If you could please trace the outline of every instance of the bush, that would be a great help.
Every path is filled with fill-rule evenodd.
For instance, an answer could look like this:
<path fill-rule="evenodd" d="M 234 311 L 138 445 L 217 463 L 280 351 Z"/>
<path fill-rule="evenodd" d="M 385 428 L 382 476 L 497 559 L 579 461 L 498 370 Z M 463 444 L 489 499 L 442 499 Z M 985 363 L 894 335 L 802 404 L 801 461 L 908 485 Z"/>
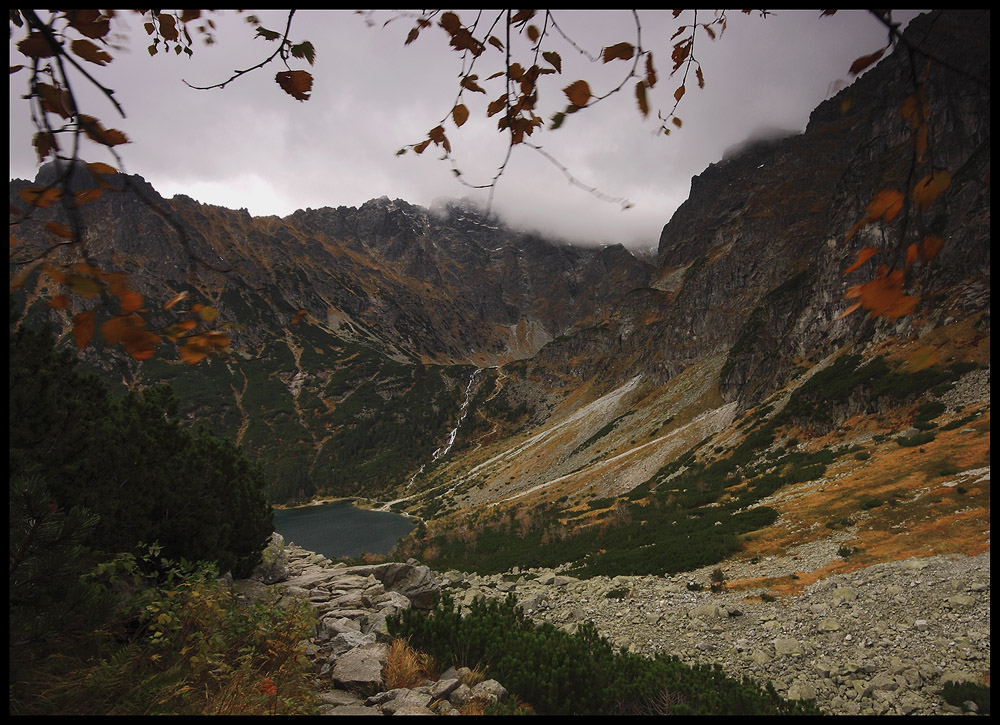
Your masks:
<path fill-rule="evenodd" d="M 22 667 L 11 683 L 10 714 L 110 715 L 309 714 L 316 712 L 316 698 L 310 686 L 311 673 L 301 650 L 301 641 L 311 634 L 315 625 L 315 610 L 305 600 L 288 607 L 278 607 L 276 601 L 243 604 L 220 582 L 214 565 L 164 561 L 159 548 L 151 545 L 140 558 L 128 553 L 98 566 L 82 580 L 90 589 L 118 600 L 112 616 L 91 622 L 87 650 L 69 646 L 69 633 L 60 632 L 61 649 Z"/>
<path fill-rule="evenodd" d="M 981 684 L 969 682 L 947 682 L 942 689 L 942 695 L 949 704 L 958 707 L 962 707 L 964 703 L 970 701 L 975 703 L 980 714 L 990 715 L 990 688 Z"/>
<path fill-rule="evenodd" d="M 526 617 L 511 595 L 505 602 L 476 600 L 464 617 L 446 593 L 437 608 L 427 615 L 408 609 L 387 620 L 391 636 L 408 638 L 413 647 L 426 652 L 445 667 L 474 663 L 488 669 L 490 676 L 501 681 L 512 694 L 531 705 L 539 715 L 578 714 L 609 714 L 641 711 L 666 691 L 677 697 L 672 714 L 717 714 L 740 715 L 765 714 L 820 714 L 813 703 L 782 700 L 770 684 L 762 687 L 746 679 L 741 682 L 726 677 L 719 666 L 686 666 L 676 659 L 660 655 L 651 660 L 623 650 L 616 651 L 589 622 L 582 624 L 574 636 L 547 623 L 536 625 Z"/>

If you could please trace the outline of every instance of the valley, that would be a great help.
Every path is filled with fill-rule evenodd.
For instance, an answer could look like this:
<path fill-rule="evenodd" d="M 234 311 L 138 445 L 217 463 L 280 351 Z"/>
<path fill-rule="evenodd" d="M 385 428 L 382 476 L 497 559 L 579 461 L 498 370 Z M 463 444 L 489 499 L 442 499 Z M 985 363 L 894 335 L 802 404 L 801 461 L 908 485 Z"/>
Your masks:
<path fill-rule="evenodd" d="M 282 219 L 206 205 L 184 196 L 164 199 L 139 176 L 97 177 L 81 166 L 71 178 L 76 193 L 105 192 L 75 212 L 91 235 L 84 267 L 67 245 L 11 291 L 24 325 L 52 323 L 69 344 L 78 332 L 73 310 L 92 309 L 97 333 L 79 354 L 82 364 L 119 392 L 168 383 L 177 393 L 182 421 L 232 439 L 262 466 L 271 503 L 296 506 L 316 498 L 350 498 L 420 519 L 390 557 L 481 577 L 512 577 L 529 568 L 550 569 L 579 580 L 651 577 L 671 581 L 721 570 L 727 598 L 752 604 L 790 602 L 828 579 L 930 557 L 988 557 L 990 546 L 990 208 L 989 37 L 971 29 L 989 17 L 958 12 L 918 17 L 906 32 L 937 59 L 917 88 L 903 47 L 816 108 L 802 134 L 750 145 L 692 177 L 690 195 L 663 228 L 655 260 L 635 255 L 619 243 L 584 249 L 511 227 L 464 200 L 426 209 L 383 197 L 360 206 L 301 210 Z M 47 165 L 35 181 L 11 180 L 13 268 L 48 248 L 51 225 L 66 221 L 58 207 L 19 211 L 30 190 L 54 181 L 58 170 Z M 143 302 L 149 329 L 164 333 L 155 354 L 140 363 L 106 333 L 132 312 L 114 309 L 104 271 L 125 276 Z M 188 350 L 196 323 L 229 343 L 211 354 Z M 929 181 L 946 168 L 949 182 L 928 194 Z M 899 194 L 898 208 L 877 203 Z M 826 556 L 799 557 L 810 546 Z M 61 293 L 73 304 L 50 304 Z"/>

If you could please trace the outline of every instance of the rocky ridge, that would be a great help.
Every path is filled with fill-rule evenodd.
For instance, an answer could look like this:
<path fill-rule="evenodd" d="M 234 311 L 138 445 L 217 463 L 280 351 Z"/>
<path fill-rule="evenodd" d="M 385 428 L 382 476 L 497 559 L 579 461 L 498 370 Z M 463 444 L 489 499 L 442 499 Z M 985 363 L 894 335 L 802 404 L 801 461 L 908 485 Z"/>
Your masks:
<path fill-rule="evenodd" d="M 462 682 L 468 671 L 452 669 L 419 687 L 384 690 L 383 673 L 390 643 L 385 617 L 408 607 L 428 608 L 438 590 L 452 591 L 457 602 L 467 605 L 479 597 L 504 598 L 512 594 L 531 617 L 574 631 L 582 621 L 590 621 L 614 644 L 642 654 L 669 653 L 690 664 L 720 664 L 730 677 L 771 681 L 781 695 L 790 699 L 812 699 L 827 713 L 846 715 L 912 715 L 957 714 L 963 710 L 947 704 L 939 693 L 946 682 L 981 682 L 990 675 L 990 556 L 937 556 L 885 563 L 820 580 L 796 595 L 765 601 L 755 589 L 708 591 L 712 567 L 671 577 L 623 576 L 580 580 L 552 569 L 513 570 L 505 574 L 481 576 L 453 571 L 438 574 L 414 561 L 349 567 L 282 541 L 276 534 L 268 568 L 256 577 L 277 586 L 285 595 L 307 598 L 317 610 L 320 624 L 305 648 L 314 665 L 323 714 L 453 714 L 475 697 L 486 703 L 507 698 L 503 685 L 491 679 L 471 687 Z M 820 568 L 838 555 L 836 537 L 799 546 L 786 555 L 757 562 L 725 563 L 729 580 Z M 238 583 L 244 596 L 261 596 L 266 585 L 258 581 Z"/>

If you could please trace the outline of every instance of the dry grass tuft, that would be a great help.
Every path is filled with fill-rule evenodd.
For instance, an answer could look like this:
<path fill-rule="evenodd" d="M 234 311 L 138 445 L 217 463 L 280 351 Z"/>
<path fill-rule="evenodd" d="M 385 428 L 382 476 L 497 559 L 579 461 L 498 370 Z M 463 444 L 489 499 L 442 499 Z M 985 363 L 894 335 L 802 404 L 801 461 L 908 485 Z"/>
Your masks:
<path fill-rule="evenodd" d="M 429 679 L 436 679 L 436 665 L 428 655 L 416 651 L 404 639 L 395 639 L 390 646 L 384 671 L 385 689 L 406 688 L 411 689 L 420 685 Z"/>

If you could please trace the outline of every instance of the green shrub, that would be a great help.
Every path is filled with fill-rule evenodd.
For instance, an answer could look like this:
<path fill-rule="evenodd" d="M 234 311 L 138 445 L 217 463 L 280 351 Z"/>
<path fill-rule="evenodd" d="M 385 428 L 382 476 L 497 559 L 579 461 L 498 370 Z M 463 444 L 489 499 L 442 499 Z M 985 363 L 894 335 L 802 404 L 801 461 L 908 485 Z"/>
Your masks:
<path fill-rule="evenodd" d="M 437 608 L 426 615 L 409 609 L 387 619 L 391 636 L 408 638 L 413 647 L 435 658 L 442 667 L 466 665 L 482 668 L 540 715 L 609 714 L 639 711 L 666 690 L 679 698 L 671 714 L 716 714 L 739 715 L 820 714 L 814 703 L 782 700 L 769 683 L 762 687 L 745 678 L 742 682 L 727 678 L 719 666 L 686 666 L 675 658 L 660 655 L 650 660 L 622 649 L 617 651 L 590 623 L 583 623 L 574 636 L 547 623 L 535 624 L 525 616 L 511 595 L 505 602 L 476 600 L 464 617 L 446 593 Z"/>
<path fill-rule="evenodd" d="M 923 445 L 934 440 L 936 435 L 931 431 L 925 431 L 909 436 L 900 436 L 895 439 L 898 445 L 902 447 L 914 447 Z"/>
<path fill-rule="evenodd" d="M 949 704 L 961 708 L 965 702 L 970 701 L 976 704 L 979 714 L 990 715 L 990 687 L 981 684 L 969 682 L 947 682 L 942 689 L 942 695 Z"/>

